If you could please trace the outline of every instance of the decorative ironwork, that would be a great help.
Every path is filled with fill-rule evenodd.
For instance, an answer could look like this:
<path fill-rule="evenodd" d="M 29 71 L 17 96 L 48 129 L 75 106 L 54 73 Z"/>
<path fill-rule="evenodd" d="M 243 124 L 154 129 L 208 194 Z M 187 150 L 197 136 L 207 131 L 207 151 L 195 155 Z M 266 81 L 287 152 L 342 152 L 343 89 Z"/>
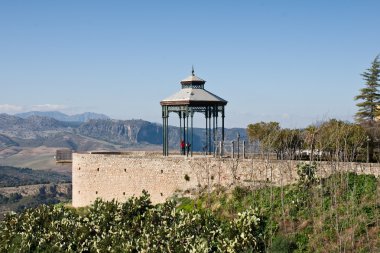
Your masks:
<path fill-rule="evenodd" d="M 203 89 L 204 89 L 204 84 L 194 84 L 184 83 L 186 84 L 182 84 L 182 89 L 187 88 Z"/>

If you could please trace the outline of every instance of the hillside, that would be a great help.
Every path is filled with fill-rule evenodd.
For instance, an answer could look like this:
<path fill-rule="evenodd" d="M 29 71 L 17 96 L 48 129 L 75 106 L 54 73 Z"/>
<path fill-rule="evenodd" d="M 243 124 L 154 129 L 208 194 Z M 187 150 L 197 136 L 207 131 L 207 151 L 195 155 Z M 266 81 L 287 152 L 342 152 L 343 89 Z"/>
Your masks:
<path fill-rule="evenodd" d="M 15 138 L 29 140 L 48 137 L 53 134 L 59 132 L 70 132 L 79 125 L 78 124 L 69 122 L 65 122 L 59 121 L 53 118 L 38 116 L 32 116 L 26 119 L 10 115 L 4 114 L 0 114 L 0 134 L 12 139 Z"/>
<path fill-rule="evenodd" d="M 103 140 L 108 140 L 109 142 L 121 144 L 134 144 L 143 142 L 153 144 L 160 144 L 162 141 L 162 133 L 160 132 L 161 128 L 158 124 L 156 124 L 141 120 L 127 120 L 123 121 L 119 120 L 91 120 L 83 124 L 77 129 L 77 133 L 81 134 L 81 135 Z"/>
<path fill-rule="evenodd" d="M 71 177 L 55 172 L 44 171 L 34 170 L 27 168 L 19 168 L 8 166 L 0 166 L 0 187 L 14 187 L 18 186 L 38 184 L 57 183 L 64 183 L 71 182 Z"/>
<path fill-rule="evenodd" d="M 18 143 L 11 139 L 10 137 L 0 134 L 0 148 L 3 148 L 1 149 L 8 147 L 14 146 L 18 146 Z"/>
<path fill-rule="evenodd" d="M 4 148 L 13 146 L 26 147 L 30 148 L 44 146 L 48 147 L 67 148 L 78 151 L 99 150 L 116 150 L 122 148 L 126 149 L 131 148 L 138 147 L 138 149 L 159 149 L 162 142 L 162 125 L 142 120 L 122 120 L 100 119 L 92 119 L 85 122 L 74 122 L 60 121 L 51 117 L 32 115 L 25 118 L 4 114 L 0 114 L 0 147 Z M 173 148 L 178 148 L 180 138 L 179 127 L 169 127 L 169 145 Z M 245 128 L 235 128 L 233 129 L 225 129 L 226 141 L 236 138 L 238 132 L 242 139 L 246 138 Z M 194 128 L 194 150 L 201 150 L 202 146 L 202 140 L 205 134 L 204 129 Z"/>
<path fill-rule="evenodd" d="M 109 117 L 103 114 L 94 113 L 90 112 L 86 112 L 81 114 L 69 115 L 63 113 L 58 111 L 48 111 L 44 112 L 38 111 L 33 111 L 29 112 L 21 113 L 15 115 L 15 116 L 20 117 L 26 119 L 32 116 L 37 116 L 53 118 L 60 121 L 77 122 L 86 122 L 92 119 L 109 119 Z"/>
<path fill-rule="evenodd" d="M 33 170 L 28 168 L 19 168 L 8 166 L 0 166 L 0 220 L 3 219 L 4 214 L 10 211 L 20 211 L 30 207 L 35 207 L 41 204 L 48 203 L 54 204 L 63 201 L 67 201 L 71 199 L 71 175 L 65 175 L 61 173 L 50 171 Z"/>

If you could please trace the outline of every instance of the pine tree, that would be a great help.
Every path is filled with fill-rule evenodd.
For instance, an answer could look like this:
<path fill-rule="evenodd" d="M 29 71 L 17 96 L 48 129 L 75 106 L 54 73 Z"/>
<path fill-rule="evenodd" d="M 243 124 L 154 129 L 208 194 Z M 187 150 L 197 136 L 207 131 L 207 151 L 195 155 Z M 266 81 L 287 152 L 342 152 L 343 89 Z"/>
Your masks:
<path fill-rule="evenodd" d="M 356 114 L 356 120 L 361 123 L 372 123 L 376 118 L 376 117 L 380 116 L 380 96 L 378 88 L 380 87 L 379 80 L 380 82 L 380 69 L 379 54 L 374 60 L 370 68 L 362 74 L 363 78 L 366 82 L 365 87 L 360 90 L 360 95 L 356 96 L 354 100 L 363 100 L 356 105 L 360 108 Z"/>

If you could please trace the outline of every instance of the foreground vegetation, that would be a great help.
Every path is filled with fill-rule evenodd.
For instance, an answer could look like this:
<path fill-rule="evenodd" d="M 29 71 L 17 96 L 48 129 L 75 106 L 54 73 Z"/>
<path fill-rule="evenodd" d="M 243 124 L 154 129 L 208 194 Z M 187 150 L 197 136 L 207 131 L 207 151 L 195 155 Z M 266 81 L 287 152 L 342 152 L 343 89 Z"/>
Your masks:
<path fill-rule="evenodd" d="M 252 190 L 247 188 L 237 187 L 232 191 L 221 190 L 208 193 L 204 192 L 196 200 L 186 199 L 182 200 L 181 208 L 188 210 L 197 209 L 204 209 L 211 210 L 216 217 L 227 220 L 235 217 L 240 212 L 250 207 L 255 207 L 259 216 L 264 218 L 264 228 L 260 233 L 263 237 L 265 252 L 380 252 L 380 180 L 372 175 L 358 175 L 354 173 L 348 173 L 336 174 L 324 179 L 315 178 L 316 164 L 300 164 L 298 170 L 300 177 L 300 183 L 283 187 L 265 187 L 260 189 Z"/>
<path fill-rule="evenodd" d="M 132 197 L 124 203 L 97 201 L 88 208 L 75 209 L 61 205 L 42 205 L 36 208 L 27 210 L 19 214 L 9 214 L 0 225 L 0 252 L 130 252 L 379 252 L 380 247 L 379 200 L 379 180 L 370 175 L 358 175 L 351 173 L 335 174 L 328 178 L 320 180 L 315 177 L 315 166 L 311 164 L 300 164 L 299 169 L 300 180 L 298 184 L 281 187 L 268 186 L 260 189 L 252 189 L 237 187 L 231 191 L 220 189 L 202 193 L 196 199 L 182 198 L 165 202 L 159 205 L 152 205 L 146 192 L 139 198 Z"/>
<path fill-rule="evenodd" d="M 260 231 L 262 231 L 262 220 L 258 217 L 253 209 L 248 209 L 241 213 L 237 218 L 230 221 L 222 221 L 211 213 L 200 209 L 196 209 L 189 212 L 176 208 L 175 202 L 169 201 L 161 205 L 153 206 L 146 192 L 141 197 L 129 199 L 126 203 L 96 201 L 92 206 L 85 210 L 77 210 L 64 207 L 62 205 L 50 206 L 43 205 L 35 209 L 30 209 L 18 215 L 8 215 L 5 220 L 0 226 L 1 235 L 0 240 L 0 248 L 2 252 L 28 252 L 32 251 L 45 252 L 58 252 L 62 251 L 81 252 L 104 252 L 108 251 L 121 252 L 227 252 L 261 251 L 262 247 Z"/>

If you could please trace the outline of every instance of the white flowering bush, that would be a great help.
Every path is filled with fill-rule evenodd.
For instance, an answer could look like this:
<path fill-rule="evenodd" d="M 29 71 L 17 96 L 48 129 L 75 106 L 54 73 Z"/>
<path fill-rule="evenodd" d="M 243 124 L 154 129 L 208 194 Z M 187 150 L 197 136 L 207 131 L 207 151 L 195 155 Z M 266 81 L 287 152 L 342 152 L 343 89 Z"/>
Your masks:
<path fill-rule="evenodd" d="M 33 209 L 29 209 L 19 214 L 8 214 L 0 224 L 0 252 L 259 252 L 263 251 L 262 236 L 262 222 L 254 209 L 249 209 L 242 213 L 234 220 L 226 221 L 219 219 L 210 212 L 203 210 L 195 210 L 188 212 L 177 208 L 175 202 L 169 201 L 155 206 L 151 204 L 149 195 L 145 191 L 142 196 L 138 198 L 133 197 L 123 204 L 115 201 L 108 201 L 96 200 L 85 213 L 80 215 L 77 210 L 64 207 L 60 205 L 52 206 L 43 205 Z"/>

